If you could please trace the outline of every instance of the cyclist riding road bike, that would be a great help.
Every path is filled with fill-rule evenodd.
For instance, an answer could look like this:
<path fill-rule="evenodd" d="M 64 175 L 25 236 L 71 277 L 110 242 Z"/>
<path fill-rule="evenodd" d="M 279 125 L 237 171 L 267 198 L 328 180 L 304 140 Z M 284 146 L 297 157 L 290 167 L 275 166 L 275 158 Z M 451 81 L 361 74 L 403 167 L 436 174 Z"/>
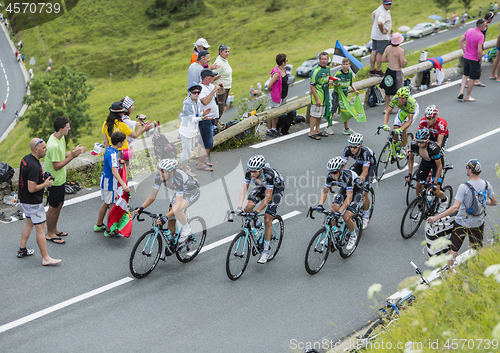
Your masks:
<path fill-rule="evenodd" d="M 265 228 L 264 239 L 264 249 L 258 260 L 258 264 L 265 264 L 269 256 L 269 248 L 272 235 L 272 222 L 282 201 L 285 187 L 284 179 L 278 171 L 272 168 L 265 162 L 265 158 L 260 154 L 249 159 L 243 185 L 241 189 L 236 213 L 240 214 L 244 212 L 251 216 L 256 216 L 266 208 L 264 219 Z M 242 207 L 244 201 L 251 181 L 255 183 L 255 187 L 249 195 L 243 208 Z M 261 203 L 255 208 L 260 201 Z"/>
<path fill-rule="evenodd" d="M 173 235 L 176 231 L 175 227 L 176 219 L 182 224 L 182 230 L 178 240 L 179 244 L 185 241 L 192 232 L 185 215 L 183 211 L 196 202 L 200 196 L 200 186 L 198 181 L 183 171 L 177 169 L 178 165 L 178 161 L 173 159 L 164 159 L 159 162 L 158 167 L 159 171 L 156 176 L 152 191 L 140 207 L 135 208 L 134 213 L 137 215 L 154 202 L 162 183 L 167 189 L 175 190 L 175 193 L 171 199 L 169 206 L 169 210 L 167 214 L 158 218 L 158 224 L 162 225 L 168 222 L 167 227 Z M 165 254 L 162 251 L 162 256 Z"/>
<path fill-rule="evenodd" d="M 430 141 L 430 134 L 429 129 L 425 128 L 417 131 L 415 140 L 411 143 L 411 147 L 409 151 L 409 163 L 408 161 L 409 174 L 405 177 L 408 182 L 412 174 L 414 159 L 414 155 L 419 155 L 421 159 L 415 179 L 417 179 L 416 190 L 416 196 L 420 195 L 423 189 L 421 182 L 426 180 L 431 170 L 432 172 L 433 181 L 436 185 L 435 193 L 441 200 L 441 206 L 446 207 L 447 202 L 447 198 L 444 193 L 440 189 L 442 182 L 441 173 L 443 169 L 441 149 L 436 142 Z"/>
<path fill-rule="evenodd" d="M 415 99 L 410 96 L 410 89 L 406 86 L 399 89 L 389 104 L 389 107 L 384 116 L 384 128 L 387 132 L 390 129 L 388 123 L 390 114 L 395 106 L 397 105 L 399 109 L 394 121 L 393 128 L 396 133 L 394 136 L 395 141 L 399 141 L 399 133 L 403 134 L 402 135 L 401 147 L 399 149 L 399 142 L 398 145 L 397 158 L 405 158 L 405 149 L 407 142 L 407 130 L 418 117 L 419 111 L 419 106 Z"/>
<path fill-rule="evenodd" d="M 430 132 L 430 140 L 436 142 L 443 152 L 445 148 L 448 140 L 449 134 L 448 126 L 446 120 L 440 117 L 437 117 L 438 112 L 438 108 L 434 105 L 429 105 L 426 109 L 424 113 L 424 117 L 420 121 L 418 128 L 419 131 L 424 128 L 428 128 Z"/>
<path fill-rule="evenodd" d="M 375 154 L 372 149 L 362 145 L 363 141 L 363 136 L 359 133 L 354 133 L 348 137 L 348 145 L 345 149 L 343 154 L 344 162 L 347 163 L 349 157 L 353 158 L 356 162 L 349 168 L 358 174 L 364 186 L 363 217 L 363 229 L 367 228 L 369 221 L 370 200 L 368 194 L 371 185 L 375 176 L 376 168 L 377 167 Z"/>
<path fill-rule="evenodd" d="M 345 165 L 343 157 L 339 156 L 329 160 L 326 166 L 328 173 L 325 185 L 324 185 L 316 211 L 321 212 L 325 210 L 323 206 L 329 191 L 332 186 L 339 186 L 340 189 L 336 195 L 332 204 L 332 209 L 337 219 L 344 211 L 343 218 L 350 232 L 350 237 L 346 249 L 351 250 L 354 246 L 357 239 L 357 235 L 355 231 L 355 226 L 352 217 L 358 210 L 363 198 L 363 189 L 361 180 L 356 172 L 352 170 L 343 169 Z"/>

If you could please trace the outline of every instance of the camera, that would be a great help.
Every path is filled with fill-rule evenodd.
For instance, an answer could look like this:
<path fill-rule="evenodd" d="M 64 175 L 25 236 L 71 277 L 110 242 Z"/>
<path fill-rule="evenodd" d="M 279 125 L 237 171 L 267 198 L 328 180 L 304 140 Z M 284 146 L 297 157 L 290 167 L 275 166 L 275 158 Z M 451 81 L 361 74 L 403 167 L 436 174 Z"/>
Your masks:
<path fill-rule="evenodd" d="M 55 180 L 55 179 L 50 172 L 47 171 L 43 173 L 45 174 L 43 175 L 45 180 Z"/>
<path fill-rule="evenodd" d="M 148 118 L 144 115 L 137 115 L 136 118 L 142 122 L 143 122 Z"/>

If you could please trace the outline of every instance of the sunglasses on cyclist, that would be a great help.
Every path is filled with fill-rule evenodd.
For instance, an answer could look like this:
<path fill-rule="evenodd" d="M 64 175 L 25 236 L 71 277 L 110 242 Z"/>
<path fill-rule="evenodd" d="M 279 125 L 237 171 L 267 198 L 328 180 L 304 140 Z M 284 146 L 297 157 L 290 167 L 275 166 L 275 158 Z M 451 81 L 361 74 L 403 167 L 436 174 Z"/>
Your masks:
<path fill-rule="evenodd" d="M 340 172 L 338 171 L 330 171 L 329 173 L 333 175 L 336 175 Z"/>
<path fill-rule="evenodd" d="M 425 119 L 428 120 L 432 120 L 436 118 L 434 117 L 427 117 L 426 115 Z"/>
<path fill-rule="evenodd" d="M 360 146 L 349 146 L 350 149 L 356 149 Z"/>
<path fill-rule="evenodd" d="M 425 143 L 428 141 L 426 140 L 416 140 L 418 144 L 419 143 Z"/>

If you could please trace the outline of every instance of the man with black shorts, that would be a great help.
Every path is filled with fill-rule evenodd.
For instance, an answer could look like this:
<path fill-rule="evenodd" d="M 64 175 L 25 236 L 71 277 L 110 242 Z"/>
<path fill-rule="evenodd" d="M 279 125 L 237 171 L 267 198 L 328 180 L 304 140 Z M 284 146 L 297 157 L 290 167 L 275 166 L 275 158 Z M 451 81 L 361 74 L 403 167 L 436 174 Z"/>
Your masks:
<path fill-rule="evenodd" d="M 45 236 L 46 218 L 43 202 L 43 196 L 44 188 L 52 185 L 54 179 L 51 177 L 44 179 L 44 174 L 39 159 L 46 155 L 46 144 L 42 138 L 33 138 L 30 143 L 31 153 L 25 156 L 20 163 L 19 180 L 19 202 L 26 216 L 26 222 L 22 229 L 22 235 L 19 250 L 16 257 L 20 258 L 33 255 L 34 250 L 26 248 L 27 242 L 34 226 L 36 230 L 36 240 L 42 256 L 42 266 L 55 265 L 61 262 L 61 260 L 51 258 L 48 254 Z"/>
<path fill-rule="evenodd" d="M 391 39 L 391 33 L 392 21 L 390 13 L 390 9 L 392 4 L 392 0 L 383 0 L 381 5 L 371 14 L 372 22 L 372 29 L 371 33 L 372 45 L 372 50 L 370 58 L 370 67 L 369 76 L 379 76 L 381 77 L 385 74 L 381 71 L 382 57 L 385 50 Z M 376 69 L 374 68 L 376 63 Z"/>
<path fill-rule="evenodd" d="M 485 19 L 479 18 L 476 22 L 476 27 L 467 30 L 464 35 L 460 38 L 459 43 L 461 48 L 464 53 L 464 70 L 462 78 L 461 88 L 458 97 L 459 101 L 463 99 L 464 102 L 475 102 L 474 98 L 470 97 L 471 92 L 474 85 L 474 80 L 479 79 L 481 75 L 481 66 L 483 53 L 484 36 L 482 32 L 487 26 Z M 464 91 L 466 84 L 467 86 L 467 90 L 464 97 Z M 467 85 L 467 82 L 470 77 L 471 82 Z"/>
<path fill-rule="evenodd" d="M 417 179 L 416 190 L 416 196 L 418 197 L 423 190 L 423 186 L 421 183 L 425 181 L 432 169 L 433 184 L 436 184 L 435 194 L 437 195 L 441 202 L 438 212 L 440 212 L 446 204 L 448 200 L 443 191 L 439 190 L 442 183 L 441 173 L 443 169 L 441 148 L 434 142 L 430 140 L 430 132 L 428 128 L 424 128 L 417 131 L 415 140 L 411 143 L 411 147 L 409 151 L 408 163 L 409 173 L 405 178 L 409 182 L 413 171 L 414 155 L 420 156 L 421 160 L 415 178 Z"/>
<path fill-rule="evenodd" d="M 363 206 L 364 210 L 363 215 L 363 229 L 366 229 L 369 222 L 369 218 L 370 200 L 368 196 L 368 192 L 371 186 L 376 170 L 376 159 L 375 154 L 372 149 L 362 145 L 363 141 L 363 136 L 358 133 L 354 133 L 348 139 L 348 145 L 345 149 L 343 154 L 344 162 L 347 163 L 349 157 L 352 157 L 356 162 L 349 168 L 357 173 L 363 183 L 364 193 L 364 197 Z"/>
<path fill-rule="evenodd" d="M 427 219 L 428 222 L 432 223 L 440 219 L 458 212 L 455 218 L 452 231 L 450 238 L 451 243 L 450 248 L 450 252 L 453 258 L 448 262 L 451 267 L 466 236 L 469 237 L 470 246 L 476 250 L 482 247 L 484 228 L 485 212 L 479 215 L 472 215 L 468 213 L 466 205 L 471 205 L 473 196 L 472 191 L 466 184 L 461 184 L 458 188 L 454 203 L 450 208 L 443 212 Z M 477 193 L 483 193 L 486 189 L 486 205 L 494 207 L 497 203 L 492 186 L 488 181 L 483 180 L 478 176 L 481 172 L 481 163 L 476 159 L 470 159 L 466 165 L 466 172 L 469 179 L 469 183 Z"/>
<path fill-rule="evenodd" d="M 264 239 L 264 249 L 258 260 L 258 264 L 264 264 L 268 261 L 270 243 L 272 236 L 272 222 L 282 201 L 285 187 L 284 179 L 278 171 L 266 164 L 265 159 L 262 155 L 257 155 L 249 159 L 243 185 L 241 189 L 238 204 L 236 211 L 237 214 L 244 212 L 250 215 L 258 215 L 266 208 L 264 219 L 265 228 Z M 248 196 L 243 208 L 242 206 L 245 198 L 251 181 L 253 181 L 256 186 Z M 260 205 L 256 206 L 260 201 Z"/>
<path fill-rule="evenodd" d="M 62 207 L 65 199 L 66 165 L 72 160 L 81 154 L 86 152 L 86 147 L 78 145 L 70 151 L 66 151 L 66 145 L 65 136 L 70 132 L 70 120 L 66 117 L 57 117 L 53 124 L 55 132 L 49 138 L 47 142 L 47 151 L 44 164 L 46 171 L 50 172 L 55 179 L 48 191 L 48 198 L 49 208 L 46 215 L 47 221 L 47 240 L 57 244 L 64 244 L 65 240 L 61 239 L 60 236 L 65 236 L 69 235 L 65 232 L 57 230 L 57 224 Z"/>
<path fill-rule="evenodd" d="M 329 191 L 332 186 L 338 186 L 340 188 L 333 201 L 331 210 L 339 217 L 344 211 L 343 218 L 350 232 L 350 237 L 346 249 L 351 251 L 356 243 L 357 239 L 357 235 L 355 231 L 355 225 L 352 217 L 357 211 L 363 199 L 363 190 L 362 183 L 357 173 L 351 170 L 344 170 L 345 165 L 343 157 L 339 156 L 329 160 L 326 167 L 329 172 L 327 176 L 325 185 L 324 185 L 316 211 L 321 212 L 325 210 L 323 206 Z"/>

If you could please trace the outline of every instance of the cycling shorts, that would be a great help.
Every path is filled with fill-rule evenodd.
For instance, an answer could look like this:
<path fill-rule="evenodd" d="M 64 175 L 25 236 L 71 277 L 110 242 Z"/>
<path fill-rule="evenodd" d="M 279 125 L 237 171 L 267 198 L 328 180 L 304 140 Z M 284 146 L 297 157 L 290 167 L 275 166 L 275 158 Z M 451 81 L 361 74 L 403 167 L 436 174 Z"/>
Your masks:
<path fill-rule="evenodd" d="M 404 111 L 400 109 L 397 114 L 394 121 L 394 125 L 399 127 L 405 122 L 408 120 L 409 113 Z M 417 120 L 418 120 L 419 111 L 419 107 L 418 103 L 415 102 L 415 112 L 413 118 L 412 124 L 410 124 L 410 126 Z"/>
<path fill-rule="evenodd" d="M 437 167 L 435 161 L 427 161 L 423 159 L 422 158 L 416 174 L 415 179 L 417 179 L 417 181 L 422 182 L 426 181 L 428 176 L 432 169 L 432 177 L 435 178 L 436 176 Z M 439 182 L 438 185 L 442 185 L 442 182 Z"/>
<path fill-rule="evenodd" d="M 375 175 L 376 165 L 377 164 L 371 164 L 369 167 L 368 173 L 363 183 L 363 188 L 365 192 L 368 192 L 372 184 Z M 363 171 L 363 167 L 362 165 L 358 163 L 354 163 L 350 168 L 350 170 L 352 170 L 359 175 L 361 175 Z"/>
<path fill-rule="evenodd" d="M 353 212 L 351 213 L 356 214 L 361 207 L 364 198 L 362 190 L 359 191 L 354 193 L 350 204 L 348 205 L 347 210 Z M 337 194 L 336 195 L 332 204 L 336 204 L 340 206 L 343 204 L 346 196 L 346 193 L 345 188 L 341 188 Z"/>
<path fill-rule="evenodd" d="M 273 216 L 276 215 L 278 209 L 282 201 L 284 192 L 284 187 L 280 188 L 275 187 L 270 201 L 266 209 L 265 213 Z M 249 200 L 256 204 L 263 200 L 265 197 L 266 188 L 263 186 L 259 186 L 254 188 L 248 197 L 248 201 Z"/>
<path fill-rule="evenodd" d="M 197 188 L 183 193 L 182 197 L 187 201 L 188 205 L 188 207 L 195 203 L 199 198 L 200 196 L 200 189 Z M 173 198 L 171 199 L 170 206 L 171 208 L 175 203 L 176 199 L 176 195 L 174 194 Z"/>

